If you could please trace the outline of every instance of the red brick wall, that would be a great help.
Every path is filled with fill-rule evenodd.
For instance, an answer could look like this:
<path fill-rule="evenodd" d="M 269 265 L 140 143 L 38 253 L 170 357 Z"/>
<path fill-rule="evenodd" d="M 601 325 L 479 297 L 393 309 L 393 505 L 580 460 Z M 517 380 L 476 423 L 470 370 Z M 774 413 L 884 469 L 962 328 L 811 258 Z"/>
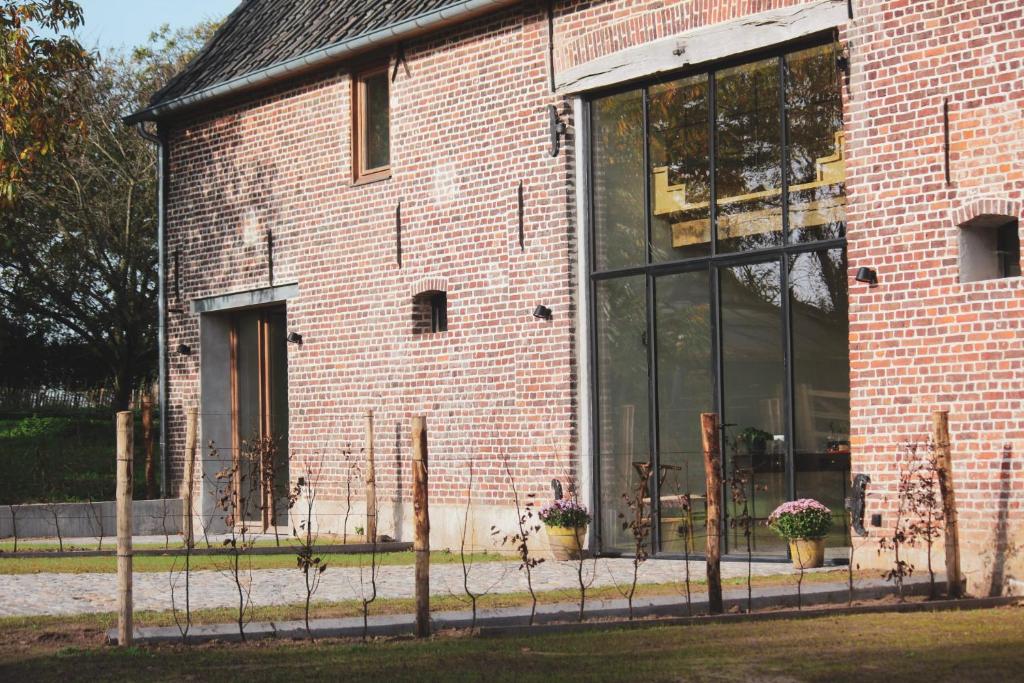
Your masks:
<path fill-rule="evenodd" d="M 405 47 L 409 73 L 400 68 L 392 91 L 392 179 L 363 186 L 351 186 L 350 83 L 344 74 L 326 76 L 173 128 L 168 248 L 182 250 L 181 308 L 197 297 L 268 286 L 264 229 L 274 230 L 274 283 L 299 282 L 300 296 L 288 304 L 289 327 L 304 334 L 304 345 L 289 347 L 292 460 L 325 458 L 327 498 L 338 502 L 345 496 L 344 448 L 360 459 L 363 411 L 376 410 L 378 486 L 382 506 L 409 495 L 408 424 L 413 413 L 429 416 L 433 502 L 456 503 L 465 492 L 468 458 L 474 458 L 478 503 L 509 505 L 510 492 L 500 464 L 507 455 L 524 492 L 543 494 L 549 478 L 574 472 L 577 455 L 576 318 L 574 140 L 556 160 L 547 155 L 547 104 L 570 107 L 547 91 L 547 18 L 531 4 L 525 15 L 511 11 Z M 879 287 L 851 284 L 851 363 L 854 470 L 872 475 L 870 512 L 891 513 L 894 457 L 901 443 L 926 440 L 931 410 L 950 409 L 965 558 L 975 591 L 995 574 L 1014 572 L 1013 531 L 1022 526 L 1024 409 L 1021 279 L 960 284 L 957 278 L 958 223 L 990 204 L 1020 216 L 1022 133 L 1020 78 L 1024 29 L 1018 2 L 860 0 L 848 32 L 853 72 L 847 95 L 850 265 L 877 268 Z M 557 9 L 555 60 L 559 70 L 681 31 L 797 2 L 786 0 L 616 0 L 608 2 L 562 2 Z M 183 439 L 182 406 L 197 400 L 199 343 L 197 318 L 187 312 L 170 314 L 169 347 L 188 342 L 196 352 L 190 357 L 171 356 L 171 454 L 180 453 Z M 441 282 L 449 294 L 449 333 L 440 336 L 412 334 L 412 296 Z M 947 188 L 942 167 L 942 98 L 950 97 L 953 184 Z M 519 250 L 516 188 L 525 185 L 526 249 Z M 402 205 L 402 268 L 395 263 L 395 210 Z M 534 320 L 529 313 L 541 302 L 555 310 L 552 323 Z M 873 549 L 862 551 L 857 563 L 879 562 Z"/>
<path fill-rule="evenodd" d="M 551 477 L 574 472 L 574 230 L 571 155 L 548 156 L 547 105 L 558 101 L 548 92 L 545 16 L 507 13 L 452 35 L 405 47 L 408 71 L 400 67 L 392 92 L 392 178 L 361 186 L 352 186 L 350 82 L 346 75 L 327 76 L 213 117 L 197 119 L 173 130 L 168 249 L 181 249 L 181 302 L 170 301 L 187 311 L 170 315 L 169 349 L 186 342 L 195 350 L 191 357 L 171 356 L 171 447 L 175 482 L 180 481 L 183 405 L 197 401 L 200 348 L 197 317 L 187 312 L 188 302 L 197 297 L 269 286 L 265 230 L 273 230 L 275 284 L 298 282 L 300 295 L 288 303 L 288 327 L 303 334 L 302 346 L 289 345 L 290 443 L 293 476 L 322 459 L 327 464 L 319 492 L 321 503 L 345 498 L 345 449 L 362 462 L 364 411 L 375 410 L 377 479 L 381 508 L 411 495 L 409 428 L 414 413 L 428 416 L 432 504 L 456 503 L 464 498 L 469 458 L 474 458 L 477 504 L 508 503 L 510 489 L 501 464 L 507 456 L 523 493 L 541 492 Z M 413 335 L 413 295 L 438 288 L 448 290 L 448 333 Z M 525 183 L 525 246 L 519 249 L 518 183 Z M 550 323 L 532 317 L 533 308 L 542 302 L 555 312 Z M 401 267 L 396 259 L 396 208 L 401 201 Z"/>
<path fill-rule="evenodd" d="M 313 79 L 227 111 L 195 118 L 172 127 L 168 250 L 181 253 L 181 301 L 171 300 L 168 347 L 190 344 L 193 356 L 170 355 L 170 444 L 173 486 L 180 482 L 184 406 L 198 401 L 199 329 L 187 306 L 194 298 L 269 286 L 265 230 L 274 232 L 274 284 L 298 282 L 301 295 L 288 303 L 289 327 L 303 334 L 303 346 L 289 346 L 290 439 L 293 473 L 303 471 L 303 460 L 327 462 L 320 499 L 339 502 L 346 496 L 345 449 L 361 461 L 364 410 L 376 411 L 378 488 L 382 507 L 410 494 L 409 425 L 412 414 L 427 414 L 430 431 L 433 503 L 457 503 L 464 495 L 470 457 L 475 461 L 476 501 L 508 505 L 512 498 L 502 464 L 507 456 L 523 493 L 544 493 L 551 478 L 577 475 L 576 277 L 573 137 L 558 158 L 549 157 L 546 106 L 557 103 L 569 119 L 572 106 L 549 93 L 546 15 L 537 5 L 511 11 L 405 47 L 408 72 L 400 67 L 392 92 L 392 179 L 361 186 L 351 185 L 350 82 L 344 74 Z M 560 2 L 555 25 L 560 67 L 614 51 L 639 40 L 627 17 L 646 17 L 652 38 L 788 2 Z M 412 334 L 413 295 L 444 282 L 449 301 L 449 332 L 440 336 Z M 525 249 L 518 246 L 517 186 L 525 187 Z M 402 266 L 396 264 L 395 213 L 401 201 Z M 534 319 L 530 313 L 540 303 L 554 310 L 551 323 Z"/>
<path fill-rule="evenodd" d="M 1022 573 L 1020 553 L 1015 549 L 1024 521 L 1024 282 L 1020 278 L 964 283 L 958 281 L 958 224 L 980 213 L 1003 213 L 1020 218 L 1024 183 L 1024 93 L 1020 86 L 1024 56 L 1024 7 L 1016 0 L 983 2 L 944 0 L 940 2 L 860 0 L 848 34 L 853 67 L 848 104 L 849 261 L 852 269 L 866 265 L 878 269 L 879 287 L 851 284 L 851 367 L 854 470 L 870 473 L 875 497 L 868 512 L 883 511 L 885 528 L 893 522 L 894 459 L 902 442 L 927 442 L 931 410 L 948 410 L 963 542 L 962 554 L 972 591 L 985 593 L 1009 575 Z M 952 183 L 946 185 L 943 148 L 943 98 L 949 98 Z M 874 548 L 862 553 L 863 562 L 876 562 Z"/>

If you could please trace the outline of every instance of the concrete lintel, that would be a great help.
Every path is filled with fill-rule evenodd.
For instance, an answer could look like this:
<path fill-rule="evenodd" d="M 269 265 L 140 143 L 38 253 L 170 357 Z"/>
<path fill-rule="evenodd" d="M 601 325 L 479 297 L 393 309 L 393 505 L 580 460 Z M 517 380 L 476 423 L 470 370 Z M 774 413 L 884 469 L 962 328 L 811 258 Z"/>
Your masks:
<path fill-rule="evenodd" d="M 191 304 L 191 312 L 196 313 L 208 313 L 256 306 L 280 302 L 297 297 L 299 292 L 299 288 L 297 283 L 214 296 L 194 300 Z"/>
<path fill-rule="evenodd" d="M 846 0 L 816 0 L 808 3 L 763 12 L 687 31 L 672 37 L 625 49 L 556 74 L 556 91 L 561 94 L 580 93 L 648 77 L 665 72 L 674 71 L 774 46 L 844 25 L 849 21 Z"/>

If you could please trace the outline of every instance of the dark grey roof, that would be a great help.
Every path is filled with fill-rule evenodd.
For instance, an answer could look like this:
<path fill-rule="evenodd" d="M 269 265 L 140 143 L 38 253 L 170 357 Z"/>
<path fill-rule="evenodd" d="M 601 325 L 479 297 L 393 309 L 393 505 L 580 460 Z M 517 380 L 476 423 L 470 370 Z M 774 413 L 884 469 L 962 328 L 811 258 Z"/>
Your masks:
<path fill-rule="evenodd" d="M 461 4 L 463 0 L 243 0 L 196 58 L 192 60 L 180 74 L 152 98 L 151 105 L 169 102 L 301 56 L 312 51 L 357 38 L 450 6 Z"/>

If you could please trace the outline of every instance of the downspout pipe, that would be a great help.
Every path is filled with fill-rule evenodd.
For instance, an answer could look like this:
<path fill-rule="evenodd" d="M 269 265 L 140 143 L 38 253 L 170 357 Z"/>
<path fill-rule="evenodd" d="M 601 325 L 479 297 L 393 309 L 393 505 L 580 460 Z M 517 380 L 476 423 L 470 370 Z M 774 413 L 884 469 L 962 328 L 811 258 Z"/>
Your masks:
<path fill-rule="evenodd" d="M 366 34 L 328 46 L 186 95 L 156 104 L 125 117 L 124 121 L 129 124 L 162 118 L 216 99 L 255 90 L 323 68 L 382 46 L 398 42 L 458 24 L 494 11 L 518 4 L 523 0 L 463 0 L 463 1 Z"/>
<path fill-rule="evenodd" d="M 159 127 L 156 135 L 146 130 L 144 123 L 139 122 L 137 129 L 141 136 L 155 145 L 157 149 L 157 206 L 158 224 L 157 228 L 158 270 L 158 372 L 159 406 L 160 490 L 161 498 L 166 498 L 168 491 L 168 460 L 167 455 L 168 403 L 169 395 L 167 383 L 167 318 L 166 275 L 166 185 L 169 175 L 167 171 L 168 153 L 166 137 Z"/>

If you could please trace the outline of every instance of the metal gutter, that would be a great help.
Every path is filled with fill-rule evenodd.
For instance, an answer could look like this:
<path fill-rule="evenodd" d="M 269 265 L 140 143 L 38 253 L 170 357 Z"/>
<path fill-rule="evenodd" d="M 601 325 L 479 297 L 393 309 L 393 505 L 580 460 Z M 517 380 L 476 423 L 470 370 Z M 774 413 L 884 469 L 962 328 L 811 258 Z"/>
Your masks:
<path fill-rule="evenodd" d="M 517 4 L 522 0 L 465 0 L 457 4 L 430 12 L 394 25 L 310 52 L 300 56 L 172 100 L 154 105 L 125 117 L 125 123 L 130 124 L 162 118 L 219 98 L 250 91 L 326 67 L 334 63 L 385 45 L 432 32 L 501 9 Z"/>
<path fill-rule="evenodd" d="M 161 498 L 166 498 L 168 485 L 167 432 L 169 391 L 167 385 L 167 323 L 166 270 L 166 185 L 168 177 L 168 147 L 166 139 L 161 131 L 154 135 L 145 130 L 144 124 L 140 123 L 137 128 L 141 136 L 157 146 L 157 202 L 158 224 L 157 247 L 158 253 L 158 360 L 159 413 L 160 479 Z"/>

